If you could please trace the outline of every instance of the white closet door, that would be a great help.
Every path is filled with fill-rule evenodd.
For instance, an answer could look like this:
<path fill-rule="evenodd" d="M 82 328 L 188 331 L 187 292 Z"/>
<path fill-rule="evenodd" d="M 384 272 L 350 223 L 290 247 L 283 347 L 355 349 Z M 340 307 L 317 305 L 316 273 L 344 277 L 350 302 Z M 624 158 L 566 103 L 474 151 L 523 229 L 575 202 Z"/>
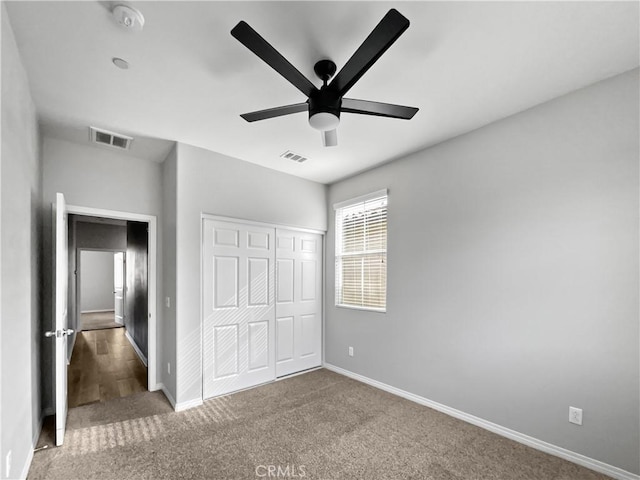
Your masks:
<path fill-rule="evenodd" d="M 275 378 L 275 348 L 274 269 L 274 229 L 257 226 L 223 222 L 205 219 L 203 223 L 203 274 L 204 398 L 216 396 L 271 381 Z"/>
<path fill-rule="evenodd" d="M 322 365 L 322 235 L 282 229 L 276 229 L 276 376 L 279 377 Z"/>

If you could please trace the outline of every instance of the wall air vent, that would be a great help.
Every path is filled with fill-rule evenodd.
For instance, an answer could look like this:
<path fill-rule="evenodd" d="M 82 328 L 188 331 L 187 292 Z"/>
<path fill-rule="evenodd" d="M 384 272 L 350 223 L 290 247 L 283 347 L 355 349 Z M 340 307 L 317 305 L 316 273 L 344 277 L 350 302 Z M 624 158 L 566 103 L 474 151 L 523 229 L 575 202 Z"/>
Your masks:
<path fill-rule="evenodd" d="M 287 151 L 280 155 L 280 157 L 291 160 L 298 163 L 302 163 L 308 160 L 309 159 L 305 157 L 288 150 L 289 151 Z"/>
<path fill-rule="evenodd" d="M 93 127 L 89 127 L 90 135 L 90 140 L 95 143 L 120 149 L 127 150 L 129 149 L 133 138 L 128 136 L 105 130 L 100 129 Z"/>

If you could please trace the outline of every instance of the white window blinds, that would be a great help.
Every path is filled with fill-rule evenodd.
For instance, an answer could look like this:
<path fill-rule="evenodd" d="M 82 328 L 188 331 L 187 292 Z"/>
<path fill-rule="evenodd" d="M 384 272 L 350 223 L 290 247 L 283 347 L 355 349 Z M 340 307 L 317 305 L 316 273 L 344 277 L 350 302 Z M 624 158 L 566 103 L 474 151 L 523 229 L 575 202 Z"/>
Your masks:
<path fill-rule="evenodd" d="M 336 305 L 381 311 L 386 310 L 386 269 L 387 241 L 387 192 L 385 190 L 370 195 L 335 205 L 336 237 Z"/>

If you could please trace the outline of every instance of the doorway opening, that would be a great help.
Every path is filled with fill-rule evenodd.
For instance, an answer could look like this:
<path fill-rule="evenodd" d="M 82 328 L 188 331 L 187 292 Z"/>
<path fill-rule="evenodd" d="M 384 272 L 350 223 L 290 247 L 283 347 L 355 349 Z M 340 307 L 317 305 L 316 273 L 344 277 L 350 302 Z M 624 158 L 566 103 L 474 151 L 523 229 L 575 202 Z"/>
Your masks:
<path fill-rule="evenodd" d="M 149 235 L 147 222 L 82 215 L 68 213 L 68 253 L 69 257 L 68 320 L 75 333 L 69 340 L 68 355 L 67 395 L 69 408 L 96 402 L 102 402 L 148 390 L 149 324 Z"/>
<path fill-rule="evenodd" d="M 146 389 L 153 391 L 162 388 L 156 377 L 156 321 L 157 283 L 156 279 L 157 265 L 157 218 L 151 215 L 67 205 L 63 193 L 57 192 L 52 207 L 53 259 L 52 298 L 52 330 L 44 331 L 44 337 L 53 339 L 53 392 L 54 404 L 52 410 L 54 415 L 52 427 L 56 446 L 63 445 L 68 411 L 68 387 L 67 376 L 74 345 L 79 335 L 76 331 L 80 323 L 80 310 L 77 297 L 78 291 L 75 281 L 78 272 L 77 257 L 79 248 L 105 250 L 126 251 L 125 261 L 131 265 L 124 274 L 125 305 L 131 313 L 124 312 L 124 322 L 126 326 L 128 314 L 130 320 L 135 321 L 130 328 L 130 336 L 138 346 L 147 363 Z M 88 223 L 105 224 L 120 224 L 123 220 L 127 231 L 126 246 L 85 245 L 79 244 L 76 228 L 69 228 L 69 217 L 74 215 L 87 217 Z M 127 303 L 126 294 L 130 287 L 129 278 L 135 283 L 135 290 L 143 293 Z M 104 240 L 102 235 L 93 236 L 92 241 Z M 123 330 L 119 328 L 99 330 L 103 332 Z M 99 348 L 96 340 L 94 357 Z M 71 222 L 77 227 L 77 222 Z"/>
<path fill-rule="evenodd" d="M 76 287 L 80 315 L 78 327 L 78 331 L 97 330 L 124 326 L 124 296 L 125 258 L 126 252 L 114 252 L 107 250 L 95 250 L 79 249 L 77 256 Z"/>

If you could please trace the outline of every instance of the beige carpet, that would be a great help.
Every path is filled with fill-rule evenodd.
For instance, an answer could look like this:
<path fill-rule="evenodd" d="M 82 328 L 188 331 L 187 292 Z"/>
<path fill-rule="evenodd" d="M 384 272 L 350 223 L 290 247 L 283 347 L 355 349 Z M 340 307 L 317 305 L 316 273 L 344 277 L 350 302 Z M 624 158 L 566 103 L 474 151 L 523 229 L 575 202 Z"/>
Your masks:
<path fill-rule="evenodd" d="M 82 330 L 93 330 L 122 327 L 123 325 L 115 322 L 115 315 L 114 311 L 108 311 L 106 312 L 99 312 L 81 313 L 81 324 Z"/>
<path fill-rule="evenodd" d="M 173 412 L 161 393 L 144 393 L 107 402 L 79 407 L 70 411 L 65 446 L 36 452 L 28 479 L 246 479 L 275 478 L 280 467 L 280 478 L 331 479 L 411 479 L 466 480 L 470 479 L 601 480 L 607 477 L 522 445 L 430 409 L 326 370 L 319 370 L 282 381 L 205 402 L 203 406 L 180 413 Z M 274 474 L 268 477 L 270 465 Z"/>

